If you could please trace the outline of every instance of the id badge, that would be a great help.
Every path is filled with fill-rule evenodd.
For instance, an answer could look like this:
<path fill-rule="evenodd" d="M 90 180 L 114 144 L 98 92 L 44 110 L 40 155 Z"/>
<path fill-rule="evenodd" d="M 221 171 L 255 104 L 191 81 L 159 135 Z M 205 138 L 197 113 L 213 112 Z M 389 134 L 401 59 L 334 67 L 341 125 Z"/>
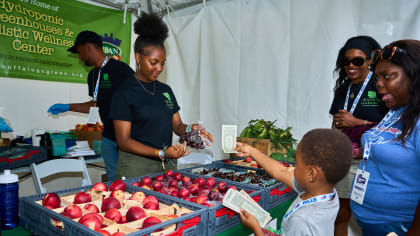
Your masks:
<path fill-rule="evenodd" d="M 356 173 L 356 175 L 354 179 L 353 186 L 350 198 L 354 201 L 361 205 L 363 205 L 364 198 L 366 191 L 370 173 L 366 171 L 362 171 L 361 169 L 358 169 Z"/>
<path fill-rule="evenodd" d="M 87 123 L 90 124 L 96 124 L 97 120 L 98 122 L 99 114 L 99 107 L 90 107 L 90 109 Z"/>

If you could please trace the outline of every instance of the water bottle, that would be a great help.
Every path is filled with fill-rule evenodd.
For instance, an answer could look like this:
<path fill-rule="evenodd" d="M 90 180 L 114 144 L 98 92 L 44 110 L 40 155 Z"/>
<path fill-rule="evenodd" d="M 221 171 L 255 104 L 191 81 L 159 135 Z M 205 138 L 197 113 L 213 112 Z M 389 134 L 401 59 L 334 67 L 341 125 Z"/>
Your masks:
<path fill-rule="evenodd" d="M 18 176 L 15 174 L 11 174 L 11 170 L 4 170 L 4 174 L 0 175 L 0 213 L 1 229 L 10 229 L 15 228 L 18 224 L 18 204 L 19 200 L 18 195 L 18 191 L 19 187 L 18 182 Z"/>

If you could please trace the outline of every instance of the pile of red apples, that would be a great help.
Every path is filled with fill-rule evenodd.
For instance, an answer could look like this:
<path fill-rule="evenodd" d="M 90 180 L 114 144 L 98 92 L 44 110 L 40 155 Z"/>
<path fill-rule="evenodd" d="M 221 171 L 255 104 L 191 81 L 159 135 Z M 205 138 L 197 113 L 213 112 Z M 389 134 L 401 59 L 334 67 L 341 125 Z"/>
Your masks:
<path fill-rule="evenodd" d="M 95 184 L 89 192 L 80 192 L 74 195 L 61 198 L 55 193 L 47 193 L 42 200 L 42 205 L 47 208 L 51 209 L 64 216 L 78 222 L 83 225 L 104 235 L 117 236 L 125 235 L 124 232 L 117 231 L 112 234 L 105 229 L 112 224 L 124 224 L 140 220 L 142 221 L 140 230 L 163 222 L 160 218 L 154 216 L 150 216 L 149 212 L 160 210 L 160 204 L 157 198 L 151 195 L 147 196 L 143 192 L 139 191 L 132 194 L 125 192 L 126 184 L 121 180 L 117 180 L 111 184 L 109 188 L 102 182 Z M 64 228 L 63 222 L 54 219 L 52 222 L 57 228 Z M 175 215 L 170 215 L 165 219 L 178 217 Z"/>
<path fill-rule="evenodd" d="M 210 177 L 206 179 L 201 177 L 192 179 L 188 176 L 184 176 L 178 172 L 174 172 L 170 170 L 165 171 L 163 176 L 161 175 L 156 176 L 152 179 L 151 177 L 144 177 L 138 182 L 133 183 L 134 186 L 145 188 L 165 194 L 209 207 L 214 206 L 214 203 L 221 203 L 223 197 L 229 188 L 237 189 L 235 186 L 230 186 L 224 181 L 217 182 L 214 178 Z"/>

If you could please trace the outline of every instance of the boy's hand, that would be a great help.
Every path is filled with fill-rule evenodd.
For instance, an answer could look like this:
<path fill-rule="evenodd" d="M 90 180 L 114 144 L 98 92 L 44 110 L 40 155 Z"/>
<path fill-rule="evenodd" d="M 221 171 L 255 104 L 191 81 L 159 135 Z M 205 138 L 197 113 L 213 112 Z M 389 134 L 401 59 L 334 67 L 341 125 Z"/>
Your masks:
<path fill-rule="evenodd" d="M 237 146 L 233 149 L 236 150 L 238 152 L 237 155 L 238 156 L 242 157 L 246 157 L 251 156 L 251 150 L 253 147 L 249 145 L 239 142 L 237 142 L 236 145 Z"/>
<path fill-rule="evenodd" d="M 246 211 L 242 209 L 240 210 L 241 212 L 240 217 L 242 224 L 246 227 L 250 229 L 254 232 L 261 230 L 261 228 L 256 218 L 251 214 L 250 214 Z"/>

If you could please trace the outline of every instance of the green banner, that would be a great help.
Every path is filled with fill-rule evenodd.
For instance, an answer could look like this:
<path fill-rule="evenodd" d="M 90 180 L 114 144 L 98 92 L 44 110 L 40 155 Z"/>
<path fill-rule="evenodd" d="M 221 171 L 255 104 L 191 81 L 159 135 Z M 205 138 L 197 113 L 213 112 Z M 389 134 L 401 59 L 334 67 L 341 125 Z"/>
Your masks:
<path fill-rule="evenodd" d="M 72 0 L 0 0 L 0 76 L 8 77 L 52 81 L 86 83 L 87 74 L 91 68 L 86 67 L 78 58 L 77 54 L 67 52 L 68 48 L 72 46 L 78 33 L 85 30 L 90 30 L 99 34 L 103 41 L 104 53 L 129 64 L 131 31 L 131 15 L 127 14 L 126 21 L 124 25 L 124 12 L 92 5 Z"/>

